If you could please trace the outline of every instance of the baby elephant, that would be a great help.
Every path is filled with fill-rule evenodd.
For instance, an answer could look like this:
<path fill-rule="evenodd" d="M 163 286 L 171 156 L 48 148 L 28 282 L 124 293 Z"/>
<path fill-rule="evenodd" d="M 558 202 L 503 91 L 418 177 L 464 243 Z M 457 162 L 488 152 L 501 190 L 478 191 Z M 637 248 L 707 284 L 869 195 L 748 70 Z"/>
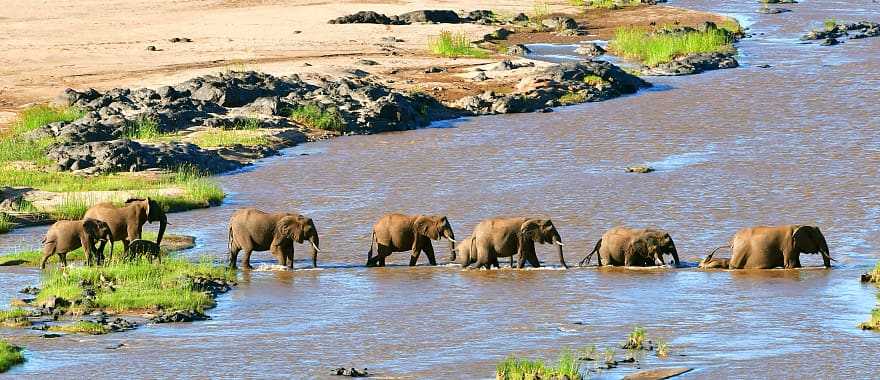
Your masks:
<path fill-rule="evenodd" d="M 141 257 L 146 256 L 151 264 L 155 258 L 160 264 L 161 262 L 161 248 L 157 243 L 147 240 L 141 239 L 137 239 L 130 242 L 128 250 L 124 256 L 124 260 L 135 261 Z"/>
<path fill-rule="evenodd" d="M 86 255 L 87 264 L 91 266 L 95 262 L 100 265 L 103 261 L 103 252 L 96 249 L 95 244 L 99 241 L 105 241 L 112 240 L 110 228 L 105 222 L 93 219 L 86 219 L 77 221 L 58 221 L 50 227 L 43 241 L 43 253 L 40 268 L 45 269 L 46 263 L 50 256 L 58 254 L 63 267 L 67 266 L 66 254 L 82 247 Z M 111 241 L 111 253 L 113 248 Z"/>

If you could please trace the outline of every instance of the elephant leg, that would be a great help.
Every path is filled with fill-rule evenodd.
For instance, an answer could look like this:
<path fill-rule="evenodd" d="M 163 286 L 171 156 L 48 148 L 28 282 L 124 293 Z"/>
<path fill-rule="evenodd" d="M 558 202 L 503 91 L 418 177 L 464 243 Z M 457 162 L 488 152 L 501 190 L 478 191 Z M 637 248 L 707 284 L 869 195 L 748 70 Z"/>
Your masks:
<path fill-rule="evenodd" d="M 247 249 L 244 250 L 243 263 L 243 267 L 246 269 L 253 269 L 253 268 L 250 263 L 250 259 L 252 251 L 253 250 Z"/>
<path fill-rule="evenodd" d="M 513 268 L 514 268 L 514 255 L 511 255 L 509 259 L 510 263 L 510 267 Z"/>
<path fill-rule="evenodd" d="M 517 268 L 521 268 L 520 269 L 524 268 L 526 259 L 525 254 L 520 254 L 518 260 L 518 264 Z"/>
<path fill-rule="evenodd" d="M 429 243 L 425 245 L 424 249 L 423 249 L 429 261 L 429 265 L 435 266 L 437 265 L 433 248 L 429 241 Z"/>
<path fill-rule="evenodd" d="M 293 269 L 294 267 L 294 252 L 295 254 L 294 248 L 292 242 L 291 245 L 286 251 L 285 249 L 285 253 L 288 264 L 288 268 Z"/>
<path fill-rule="evenodd" d="M 540 266 L 540 262 L 535 253 L 533 252 L 527 256 L 527 259 L 530 265 L 534 268 L 539 268 Z"/>
<path fill-rule="evenodd" d="M 241 248 L 236 246 L 233 246 L 230 251 L 229 254 L 230 256 L 229 267 L 233 269 L 237 268 L 237 260 L 238 254 L 241 250 Z"/>
<path fill-rule="evenodd" d="M 43 251 L 40 267 L 41 269 L 45 269 L 48 260 L 55 252 L 56 244 L 53 242 L 49 242 L 44 246 Z"/>
<path fill-rule="evenodd" d="M 410 259 L 409 266 L 414 266 L 416 265 L 421 252 L 424 248 L 419 246 L 417 242 L 416 244 L 413 245 L 417 246 L 412 250 L 412 253 Z"/>
<path fill-rule="evenodd" d="M 492 261 L 491 261 L 490 265 L 487 266 L 487 269 L 491 269 L 491 266 L 494 265 L 495 267 L 500 269 L 499 261 L 496 255 L 495 257 L 492 257 Z"/>
<path fill-rule="evenodd" d="M 61 266 L 66 268 L 68 266 L 67 257 L 66 258 L 67 254 L 65 253 L 59 253 L 60 260 L 62 264 L 63 265 Z"/>

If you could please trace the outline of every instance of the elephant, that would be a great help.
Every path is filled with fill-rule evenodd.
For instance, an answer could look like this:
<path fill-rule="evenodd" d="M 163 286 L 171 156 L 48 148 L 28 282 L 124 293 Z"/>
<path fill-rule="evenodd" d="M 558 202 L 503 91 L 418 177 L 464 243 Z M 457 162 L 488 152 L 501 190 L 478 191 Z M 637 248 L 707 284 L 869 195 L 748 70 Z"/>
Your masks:
<path fill-rule="evenodd" d="M 281 266 L 294 267 L 294 242 L 301 244 L 305 241 L 309 241 L 312 248 L 312 266 L 317 268 L 317 255 L 320 251 L 319 236 L 315 225 L 312 219 L 299 214 L 291 213 L 267 213 L 254 208 L 245 208 L 235 211 L 230 218 L 228 230 L 228 244 L 231 268 L 237 268 L 237 256 L 240 251 L 244 251 L 243 266 L 248 269 L 254 268 L 250 265 L 250 256 L 253 251 L 270 251 Z"/>
<path fill-rule="evenodd" d="M 93 219 L 85 219 L 76 221 L 58 221 L 49 228 L 42 242 L 43 248 L 40 268 L 45 269 L 47 261 L 54 254 L 58 255 L 63 267 L 67 266 L 66 254 L 78 248 L 82 247 L 86 255 L 88 266 L 95 264 L 101 265 L 103 261 L 103 243 L 99 249 L 95 247 L 96 242 L 111 240 L 111 252 L 113 248 L 111 229 L 105 222 Z"/>
<path fill-rule="evenodd" d="M 720 248 L 725 248 L 722 246 L 712 251 L 712 252 L 699 262 L 698 267 L 705 269 L 729 269 L 730 259 L 726 258 L 713 258 L 714 255 Z"/>
<path fill-rule="evenodd" d="M 745 228 L 738 231 L 728 245 L 719 248 L 730 247 L 731 251 L 731 258 L 729 262 L 729 269 L 767 269 L 781 267 L 787 268 L 801 268 L 800 253 L 821 254 L 823 259 L 824 267 L 830 268 L 832 259 L 825 238 L 819 228 L 815 226 L 799 225 L 782 225 L 780 226 L 760 226 Z"/>
<path fill-rule="evenodd" d="M 161 248 L 157 243 L 147 240 L 137 239 L 132 241 L 131 241 L 127 252 L 125 252 L 125 260 L 134 261 L 141 257 L 146 256 L 151 264 L 154 259 L 158 259 L 158 261 L 161 265 Z"/>
<path fill-rule="evenodd" d="M 112 241 L 122 241 L 125 253 L 127 252 L 131 241 L 142 238 L 142 230 L 145 223 L 160 222 L 156 245 L 161 244 L 168 223 L 166 214 L 161 205 L 153 199 L 147 198 L 131 198 L 126 201 L 124 206 L 118 207 L 110 202 L 106 202 L 95 204 L 86 211 L 84 217 L 103 221 L 110 227 L 112 234 Z M 104 242 L 99 249 L 103 251 Z M 109 256 L 112 257 L 112 249 Z"/>
<path fill-rule="evenodd" d="M 437 265 L 431 240 L 438 240 L 445 238 L 450 241 L 451 260 L 455 261 L 455 238 L 453 230 L 446 216 L 436 215 L 408 215 L 397 213 L 391 213 L 383 216 L 374 224 L 371 236 L 371 243 L 367 259 L 366 266 L 370 267 L 377 266 L 384 267 L 386 258 L 394 252 L 412 251 L 409 266 L 415 266 L 422 250 L 426 255 L 430 265 Z M 373 245 L 376 245 L 376 256 L 373 256 Z"/>
<path fill-rule="evenodd" d="M 537 257 L 534 244 L 536 243 L 543 244 L 547 243 L 556 245 L 561 266 L 568 269 L 563 254 L 563 243 L 558 232 L 550 219 L 543 219 L 519 217 L 512 218 L 495 218 L 482 221 L 475 228 L 468 258 L 465 262 L 463 258 L 457 261 L 467 267 L 471 264 L 476 264 L 474 268 L 484 267 L 490 270 L 492 266 L 499 267 L 498 258 L 519 255 L 518 267 L 523 269 L 526 259 L 534 267 L 540 267 L 540 262 Z"/>
<path fill-rule="evenodd" d="M 658 229 L 635 229 L 622 226 L 618 226 L 609 230 L 601 237 L 592 250 L 578 265 L 582 266 L 590 261 L 593 254 L 598 253 L 598 266 L 636 266 L 640 267 L 658 265 L 666 265 L 662 255 L 668 254 L 672 256 L 675 266 L 679 266 L 680 262 L 674 242 L 671 237 L 666 231 Z"/>

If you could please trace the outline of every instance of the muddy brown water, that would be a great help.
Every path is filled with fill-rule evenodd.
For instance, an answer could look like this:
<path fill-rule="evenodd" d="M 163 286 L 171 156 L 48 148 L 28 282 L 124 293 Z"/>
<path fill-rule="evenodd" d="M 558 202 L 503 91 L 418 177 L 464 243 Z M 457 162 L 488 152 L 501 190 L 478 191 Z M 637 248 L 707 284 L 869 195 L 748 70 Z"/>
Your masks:
<path fill-rule="evenodd" d="M 647 354 L 640 367 L 685 366 L 697 368 L 681 378 L 878 378 L 880 334 L 855 329 L 876 303 L 875 288 L 859 284 L 857 276 L 878 260 L 880 167 L 880 38 L 849 42 L 833 48 L 799 44 L 796 37 L 828 16 L 851 21 L 878 15 L 878 6 L 870 2 L 807 2 L 787 6 L 795 11 L 780 15 L 758 15 L 753 1 L 717 2 L 680 1 L 673 5 L 724 12 L 741 18 L 757 35 L 740 43 L 742 68 L 679 78 L 652 78 L 656 88 L 613 101 L 562 108 L 551 114 L 508 115 L 457 120 L 419 131 L 342 138 L 300 146 L 247 170 L 218 178 L 230 195 L 223 207 L 171 215 L 171 232 L 197 235 L 200 245 L 188 254 L 225 257 L 226 218 L 237 208 L 250 205 L 269 210 L 295 209 L 316 219 L 323 243 L 319 270 L 242 272 L 238 287 L 219 298 L 210 321 L 187 324 L 155 325 L 106 336 L 41 339 L 36 331 L 3 329 L 2 335 L 27 347 L 27 362 L 4 375 L 17 378 L 76 377 L 86 373 L 94 377 L 324 378 L 334 366 L 359 367 L 389 378 L 492 378 L 495 363 L 512 354 L 554 360 L 562 348 L 618 346 L 635 325 L 645 326 L 649 336 L 667 340 L 673 353 L 666 361 Z M 693 262 L 745 225 L 812 222 L 822 227 L 837 263 L 834 269 L 749 272 L 701 271 L 694 268 L 647 270 L 558 269 L 552 246 L 539 247 L 539 255 L 550 268 L 539 270 L 462 271 L 454 266 L 407 268 L 407 254 L 395 254 L 385 269 L 363 269 L 371 223 L 386 211 L 447 213 L 459 237 L 466 236 L 481 218 L 498 215 L 540 215 L 552 217 L 566 243 L 567 262 L 576 263 L 606 228 L 619 224 L 660 226 L 671 231 L 684 260 Z M 0 293 L 4 302 L 18 295 L 16 290 L 40 281 L 37 269 L 1 268 Z M 0 238 L 2 252 L 36 246 L 45 228 L 23 229 Z M 648 163 L 659 171 L 645 175 L 623 173 L 623 166 Z M 592 376 L 616 378 L 635 370 L 630 365 Z M 298 247 L 298 267 L 307 268 L 306 247 Z M 270 254 L 256 253 L 256 265 L 272 265 Z M 442 262 L 449 257 L 446 243 L 434 243 Z M 805 265 L 821 265 L 818 256 L 804 257 Z"/>

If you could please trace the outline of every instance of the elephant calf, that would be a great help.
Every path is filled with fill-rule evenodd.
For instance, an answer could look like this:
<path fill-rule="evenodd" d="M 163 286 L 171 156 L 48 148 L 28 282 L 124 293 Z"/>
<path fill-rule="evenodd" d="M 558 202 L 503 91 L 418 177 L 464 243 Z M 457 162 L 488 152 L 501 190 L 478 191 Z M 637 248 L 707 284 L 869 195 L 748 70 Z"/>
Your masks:
<path fill-rule="evenodd" d="M 801 225 L 784 225 L 780 226 L 761 226 L 745 228 L 737 232 L 728 246 L 731 250 L 730 269 L 767 269 L 779 267 L 790 268 L 801 268 L 800 253 L 807 253 L 813 254 L 818 253 L 822 255 L 824 266 L 830 268 L 832 259 L 824 236 L 818 227 Z"/>
<path fill-rule="evenodd" d="M 671 255 L 676 266 L 680 264 L 678 254 L 671 236 L 665 231 L 657 229 L 636 229 L 619 226 L 609 230 L 599 239 L 594 248 L 578 265 L 583 265 L 590 262 L 593 254 L 598 253 L 598 266 L 635 266 L 640 267 L 658 265 L 666 265 L 662 255 L 667 254 Z"/>
<path fill-rule="evenodd" d="M 724 258 L 712 258 L 718 249 L 716 249 L 699 262 L 698 267 L 706 269 L 728 269 L 730 265 L 730 259 Z"/>
<path fill-rule="evenodd" d="M 378 266 L 385 266 L 385 260 L 391 253 L 396 252 L 412 251 L 409 266 L 415 266 L 422 250 L 426 253 L 430 265 L 437 265 L 431 240 L 439 240 L 445 237 L 450 243 L 451 259 L 455 261 L 455 239 L 453 230 L 446 216 L 434 215 L 407 215 L 396 213 L 383 215 L 374 225 L 371 237 L 371 243 L 366 263 L 367 267 Z M 373 257 L 373 245 L 376 246 L 377 255 Z"/>
<path fill-rule="evenodd" d="M 294 268 L 294 242 L 301 244 L 305 241 L 309 241 L 312 247 L 312 261 L 313 267 L 317 267 L 317 253 L 320 252 L 319 245 L 319 238 L 316 227 L 312 219 L 298 214 L 290 213 L 275 213 L 271 214 L 252 208 L 236 210 L 230 218 L 228 232 L 228 245 L 230 257 L 230 268 L 236 268 L 238 253 L 243 250 L 244 254 L 243 263 L 245 268 L 252 269 L 250 262 L 250 256 L 253 251 L 271 251 L 281 265 Z"/>
<path fill-rule="evenodd" d="M 112 239 L 110 227 L 105 223 L 94 219 L 85 219 L 77 221 L 59 221 L 53 224 L 47 232 L 43 241 L 43 250 L 40 268 L 45 269 L 47 261 L 54 254 L 58 254 L 62 266 L 67 267 L 66 254 L 82 247 L 86 255 L 88 265 L 99 264 L 103 263 L 103 243 L 100 250 L 94 246 L 99 241 L 105 242 Z M 111 240 L 111 252 L 113 247 Z"/>
<path fill-rule="evenodd" d="M 540 262 L 537 257 L 535 249 L 535 243 L 543 244 L 547 243 L 557 245 L 560 264 L 567 269 L 567 265 L 564 260 L 561 237 L 550 219 L 521 218 L 496 218 L 484 220 L 478 224 L 474 231 L 468 256 L 466 262 L 463 257 L 457 261 L 465 266 L 475 263 L 475 268 L 485 267 L 489 270 L 492 266 L 499 267 L 498 258 L 519 255 L 518 267 L 523 268 L 526 260 L 534 267 L 540 267 Z"/>
<path fill-rule="evenodd" d="M 147 240 L 137 239 L 130 242 L 128 249 L 124 256 L 124 260 L 135 261 L 139 258 L 145 256 L 147 257 L 151 264 L 155 258 L 161 264 L 161 254 L 162 256 L 161 247 L 157 243 Z"/>

